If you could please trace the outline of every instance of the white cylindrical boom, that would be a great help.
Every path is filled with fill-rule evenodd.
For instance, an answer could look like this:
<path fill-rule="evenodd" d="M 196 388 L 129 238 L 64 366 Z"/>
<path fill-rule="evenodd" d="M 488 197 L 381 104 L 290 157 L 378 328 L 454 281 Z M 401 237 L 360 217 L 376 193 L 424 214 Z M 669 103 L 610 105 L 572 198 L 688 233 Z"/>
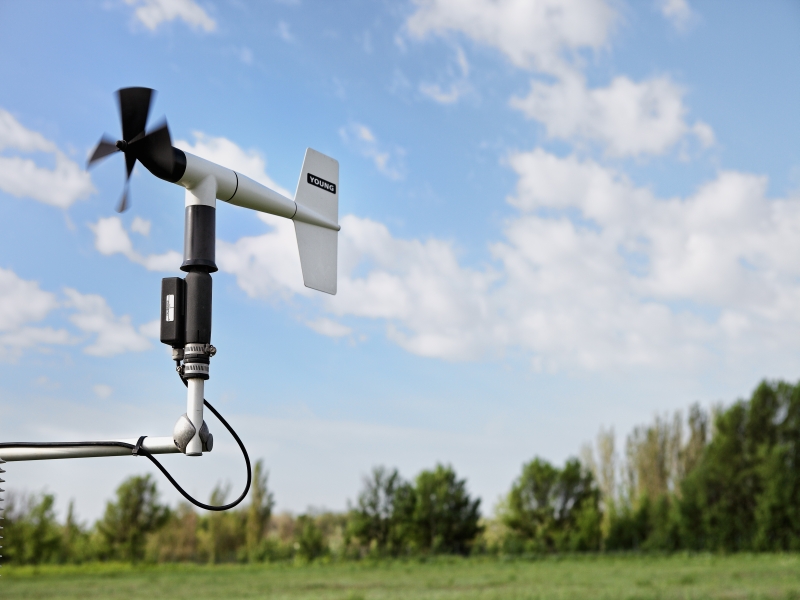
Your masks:
<path fill-rule="evenodd" d="M 217 199 L 242 207 L 322 227 L 336 231 L 340 231 L 340 225 L 308 207 L 299 205 L 293 200 L 239 173 L 184 151 L 186 162 L 185 174 L 175 183 L 182 186 L 195 196 L 197 203 L 212 204 Z M 216 187 L 209 185 L 208 176 L 214 177 Z"/>
<path fill-rule="evenodd" d="M 44 447 L 34 447 L 21 445 L 0 448 L 0 458 L 8 462 L 38 460 L 76 458 L 119 456 L 131 455 L 131 449 L 119 446 L 113 446 L 79 445 L 63 447 L 54 446 Z M 169 437 L 147 437 L 143 440 L 142 447 L 151 454 L 179 453 L 180 451 L 175 445 L 173 438 Z M 111 440 L 108 441 L 122 442 L 133 445 L 137 444 L 138 438 Z"/>

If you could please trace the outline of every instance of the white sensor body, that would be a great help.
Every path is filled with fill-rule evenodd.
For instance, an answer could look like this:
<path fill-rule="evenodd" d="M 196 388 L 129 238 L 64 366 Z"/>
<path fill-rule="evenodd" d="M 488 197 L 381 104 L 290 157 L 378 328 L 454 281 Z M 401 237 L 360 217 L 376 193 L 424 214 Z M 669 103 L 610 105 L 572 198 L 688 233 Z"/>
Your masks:
<path fill-rule="evenodd" d="M 338 232 L 340 228 L 338 222 L 339 162 L 310 148 L 306 152 L 294 199 L 290 199 L 275 191 L 237 172 L 186 152 L 186 169 L 181 179 L 175 182 L 186 189 L 186 206 L 201 205 L 216 207 L 216 200 L 293 220 L 295 227 L 304 282 L 307 287 L 331 294 L 337 294 L 337 280 Z"/>

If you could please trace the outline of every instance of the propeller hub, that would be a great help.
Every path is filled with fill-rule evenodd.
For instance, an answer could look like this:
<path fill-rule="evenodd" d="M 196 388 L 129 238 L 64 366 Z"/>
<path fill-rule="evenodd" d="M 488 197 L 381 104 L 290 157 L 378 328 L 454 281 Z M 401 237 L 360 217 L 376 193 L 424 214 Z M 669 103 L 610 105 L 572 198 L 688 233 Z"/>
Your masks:
<path fill-rule="evenodd" d="M 127 148 L 128 144 L 126 140 L 120 140 L 116 142 L 116 146 L 119 150 L 124 152 Z"/>

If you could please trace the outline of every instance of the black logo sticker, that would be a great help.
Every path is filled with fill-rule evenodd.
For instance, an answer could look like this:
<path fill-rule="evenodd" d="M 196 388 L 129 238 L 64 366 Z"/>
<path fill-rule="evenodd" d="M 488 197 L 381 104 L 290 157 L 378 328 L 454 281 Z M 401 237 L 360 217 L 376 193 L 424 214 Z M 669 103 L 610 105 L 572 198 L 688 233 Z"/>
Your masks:
<path fill-rule="evenodd" d="M 334 194 L 336 193 L 336 184 L 327 181 L 309 173 L 307 175 L 307 182 L 310 184 L 320 188 Z"/>

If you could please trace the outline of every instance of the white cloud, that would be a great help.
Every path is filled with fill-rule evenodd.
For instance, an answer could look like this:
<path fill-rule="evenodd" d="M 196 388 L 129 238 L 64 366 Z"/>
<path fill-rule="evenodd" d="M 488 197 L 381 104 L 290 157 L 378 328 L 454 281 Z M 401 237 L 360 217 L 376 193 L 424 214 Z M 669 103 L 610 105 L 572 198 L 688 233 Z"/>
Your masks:
<path fill-rule="evenodd" d="M 85 353 L 95 356 L 105 357 L 132 351 L 141 351 L 149 349 L 151 345 L 146 336 L 132 325 L 130 316 L 126 315 L 117 318 L 102 296 L 90 294 L 82 294 L 73 289 L 67 288 L 63 291 L 67 298 L 66 305 L 77 310 L 69 318 L 76 327 L 85 333 L 96 335 L 93 342 L 84 348 Z"/>
<path fill-rule="evenodd" d="M 133 262 L 139 264 L 152 271 L 168 272 L 177 271 L 182 263 L 182 256 L 178 251 L 170 250 L 162 254 L 142 255 L 134 250 L 132 242 L 119 217 L 114 216 L 106 218 L 100 218 L 97 223 L 89 225 L 95 235 L 95 248 L 104 255 L 122 254 Z M 137 217 L 133 222 L 131 229 L 143 235 L 148 235 L 151 223 Z"/>
<path fill-rule="evenodd" d="M 511 104 L 529 117 L 543 123 L 550 137 L 578 141 L 601 142 L 610 154 L 620 156 L 632 156 L 644 154 L 661 154 L 690 134 L 694 134 L 704 147 L 714 143 L 713 129 L 700 121 L 690 127 L 686 121 L 687 110 L 683 101 L 684 91 L 667 77 L 658 77 L 637 83 L 623 76 L 616 77 L 608 87 L 589 89 L 583 76 L 573 72 L 550 84 L 532 81 L 530 93 L 525 98 L 512 98 Z"/>
<path fill-rule="evenodd" d="M 296 41 L 292 33 L 291 33 L 289 25 L 285 21 L 281 21 L 278 23 L 277 32 L 279 37 L 285 42 L 290 43 Z"/>
<path fill-rule="evenodd" d="M 658 0 L 659 8 L 663 16 L 672 23 L 673 26 L 679 31 L 685 31 L 694 19 L 695 17 L 694 13 L 686 0 Z"/>
<path fill-rule="evenodd" d="M 56 152 L 57 148 L 53 142 L 47 139 L 39 133 L 28 129 L 21 125 L 11 114 L 0 108 L 0 151 L 9 148 L 24 152 L 42 152 L 51 153 Z"/>
<path fill-rule="evenodd" d="M 458 31 L 476 42 L 498 48 L 518 67 L 554 76 L 553 82 L 533 80 L 528 96 L 511 98 L 511 105 L 529 117 L 544 123 L 548 136 L 576 142 L 602 143 L 610 155 L 627 156 L 663 153 L 691 135 L 706 148 L 714 143 L 713 129 L 701 121 L 687 124 L 684 91 L 667 77 L 654 77 L 637 83 L 624 76 L 615 77 L 607 87 L 588 88 L 582 69 L 581 50 L 603 48 L 618 17 L 611 4 L 603 0 L 416 0 L 417 8 L 407 22 L 407 29 L 417 37 Z M 448 86 L 426 82 L 419 86 L 423 94 L 443 104 L 456 102 L 467 90 L 465 78 Z M 678 27 L 684 28 L 693 15 L 685 0 L 660 0 L 659 9 Z"/>
<path fill-rule="evenodd" d="M 401 240 L 393 237 L 386 226 L 368 219 L 346 216 L 341 220 L 342 232 L 340 239 L 340 276 L 337 296 L 327 299 L 327 310 L 338 316 L 348 315 L 387 320 L 389 337 L 406 349 L 419 355 L 458 359 L 475 358 L 492 325 L 487 318 L 489 312 L 485 297 L 496 277 L 490 270 L 480 271 L 461 268 L 451 244 L 438 240 Z"/>
<path fill-rule="evenodd" d="M 154 31 L 163 23 L 175 20 L 181 20 L 193 28 L 210 32 L 216 29 L 216 21 L 210 17 L 206 11 L 193 0 L 125 0 L 126 4 L 135 7 L 134 15 L 147 29 Z"/>
<path fill-rule="evenodd" d="M 134 219 L 131 225 L 131 231 L 138 233 L 146 237 L 150 235 L 149 234 L 151 229 L 151 221 L 143 219 L 137 216 Z"/>
<path fill-rule="evenodd" d="M 419 88 L 422 94 L 441 104 L 452 104 L 458 101 L 468 89 L 457 83 L 452 83 L 445 89 L 438 84 L 425 82 L 421 82 Z"/>
<path fill-rule="evenodd" d="M 251 297 L 269 297 L 273 295 L 279 295 L 287 298 L 294 294 L 307 295 L 311 293 L 303 284 L 299 257 L 293 224 L 287 219 L 259 213 L 258 218 L 271 227 L 271 231 L 263 235 L 244 237 L 232 243 L 218 239 L 216 253 L 217 264 L 221 270 L 235 276 L 240 287 Z"/>
<path fill-rule="evenodd" d="M 41 290 L 36 282 L 23 280 L 12 271 L 0 268 L 0 331 L 7 331 L 17 329 L 28 323 L 42 320 L 54 309 L 58 306 L 58 302 L 54 294 Z"/>
<path fill-rule="evenodd" d="M 70 339 L 68 332 L 47 327 L 33 327 L 29 324 L 41 321 L 60 305 L 54 294 L 41 290 L 38 283 L 22 279 L 12 271 L 0 268 L 0 359 L 15 359 L 23 349 L 44 345 L 69 343 Z"/>
<path fill-rule="evenodd" d="M 67 330 L 44 326 L 46 327 L 23 327 L 12 331 L 0 333 L 0 358 L 7 360 L 14 360 L 18 358 L 23 350 L 33 348 L 43 349 L 48 346 L 69 344 L 75 342 Z"/>
<path fill-rule="evenodd" d="M 245 150 L 226 138 L 210 136 L 202 132 L 196 131 L 192 133 L 195 140 L 194 145 L 184 140 L 177 140 L 174 145 L 179 148 L 208 160 L 235 170 L 289 198 L 293 198 L 294 194 L 278 184 L 266 173 L 266 160 L 260 152 L 254 149 Z"/>
<path fill-rule="evenodd" d="M 456 53 L 455 64 L 457 69 L 448 68 L 448 77 L 454 80 L 444 87 L 438 83 L 422 82 L 419 87 L 421 93 L 439 103 L 444 104 L 451 104 L 456 102 L 467 93 L 470 91 L 471 87 L 468 82 L 469 70 L 469 64 L 463 51 L 460 47 L 456 47 Z"/>
<path fill-rule="evenodd" d="M 511 157 L 511 164 L 520 176 L 517 195 L 510 201 L 524 212 L 506 230 L 507 240 L 493 248 L 510 280 L 524 284 L 536 299 L 551 296 L 553 308 L 536 322 L 530 309 L 520 323 L 537 323 L 539 343 L 549 338 L 583 350 L 586 364 L 603 364 L 602 349 L 624 362 L 651 364 L 685 362 L 717 352 L 729 354 L 746 349 L 756 352 L 774 344 L 787 344 L 800 323 L 790 307 L 800 297 L 800 289 L 795 282 L 800 269 L 787 258 L 800 250 L 800 200 L 767 199 L 765 178 L 734 172 L 723 172 L 688 198 L 658 199 L 648 190 L 633 186 L 625 177 L 592 162 L 558 158 L 540 150 Z M 580 225 L 566 216 L 568 210 L 576 210 L 590 225 Z M 541 217 L 541 209 L 556 210 L 557 217 Z"/>
<path fill-rule="evenodd" d="M 96 384 L 92 387 L 94 392 L 98 398 L 105 399 L 109 398 L 113 392 L 113 388 L 106 384 Z"/>
<path fill-rule="evenodd" d="M 765 178 L 734 172 L 722 172 L 688 197 L 664 199 L 632 183 L 623 175 L 589 160 L 558 157 L 539 149 L 509 156 L 509 163 L 519 177 L 516 193 L 508 201 L 520 212 L 506 223 L 503 238 L 489 245 L 493 265 L 464 267 L 452 242 L 395 238 L 384 224 L 350 215 L 341 219 L 339 295 L 320 299 L 321 319 L 351 317 L 383 321 L 389 338 L 414 354 L 451 360 L 469 360 L 521 351 L 536 369 L 600 369 L 646 365 L 661 368 L 699 368 L 713 361 L 789 352 L 800 334 L 800 265 L 792 258 L 800 254 L 800 198 L 768 199 Z M 225 244 L 226 266 L 249 296 L 266 298 L 311 294 L 302 287 L 291 228 L 277 223 L 273 232 Z"/>
<path fill-rule="evenodd" d="M 160 318 L 158 318 L 146 323 L 139 326 L 138 329 L 139 333 L 140 333 L 146 337 L 158 340 L 160 337 L 160 324 L 161 326 Z"/>
<path fill-rule="evenodd" d="M 404 177 L 405 169 L 402 158 L 405 154 L 404 149 L 397 147 L 390 151 L 379 143 L 374 133 L 365 125 L 357 123 L 352 123 L 347 126 L 340 128 L 339 132 L 343 142 L 354 148 L 363 156 L 371 160 L 379 172 L 393 180 L 399 180 Z"/>
<path fill-rule="evenodd" d="M 25 197 L 60 208 L 68 208 L 76 201 L 87 197 L 96 191 L 88 173 L 58 149 L 56 145 L 37 132 L 25 128 L 8 112 L 0 108 L 0 151 L 9 150 L 25 153 L 47 153 L 56 165 L 52 168 L 42 167 L 31 158 L 0 155 L 0 189 L 16 197 Z"/>
<path fill-rule="evenodd" d="M 128 316 L 116 317 L 104 298 L 97 295 L 84 295 L 72 289 L 64 289 L 65 299 L 59 299 L 55 294 L 42 290 L 36 282 L 24 280 L 12 271 L 0 268 L 0 360 L 15 360 L 27 349 L 46 350 L 48 346 L 76 344 L 81 340 L 65 329 L 34 325 L 52 315 L 58 308 L 66 308 L 72 311 L 68 318 L 81 332 L 98 335 L 83 351 L 94 356 L 108 356 L 130 351 L 140 351 L 150 348 L 149 338 L 159 338 L 160 320 L 144 324 L 137 329 L 132 326 Z"/>
<path fill-rule="evenodd" d="M 560 74 L 567 66 L 564 55 L 584 48 L 599 49 L 605 45 L 617 15 L 605 0 L 415 0 L 416 10 L 407 21 L 407 27 L 412 36 L 423 37 L 432 33 L 442 35 L 448 32 L 459 32 L 477 42 L 494 47 L 501 51 L 518 67 Z"/>
<path fill-rule="evenodd" d="M 319 319 L 312 321 L 306 323 L 311 329 L 322 335 L 330 337 L 341 337 L 350 335 L 352 333 L 352 329 L 342 324 L 327 318 L 319 318 Z"/>

